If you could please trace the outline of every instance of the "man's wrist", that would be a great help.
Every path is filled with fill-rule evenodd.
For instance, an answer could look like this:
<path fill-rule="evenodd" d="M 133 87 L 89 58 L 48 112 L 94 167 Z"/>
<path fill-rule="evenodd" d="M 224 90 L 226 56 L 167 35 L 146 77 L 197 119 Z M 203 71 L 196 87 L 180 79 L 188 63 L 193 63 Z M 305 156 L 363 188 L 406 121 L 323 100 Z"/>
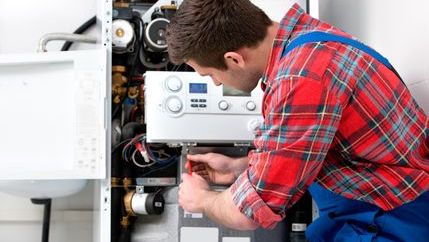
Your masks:
<path fill-rule="evenodd" d="M 234 181 L 246 170 L 248 166 L 249 159 L 246 155 L 245 157 L 241 157 L 236 160 L 236 166 L 233 173 L 234 177 Z"/>
<path fill-rule="evenodd" d="M 206 190 L 203 195 L 204 195 L 203 201 L 203 205 L 202 209 L 204 214 L 208 214 L 211 213 L 211 210 L 216 203 L 216 199 L 217 201 L 219 194 L 220 196 L 220 192 L 210 190 Z"/>

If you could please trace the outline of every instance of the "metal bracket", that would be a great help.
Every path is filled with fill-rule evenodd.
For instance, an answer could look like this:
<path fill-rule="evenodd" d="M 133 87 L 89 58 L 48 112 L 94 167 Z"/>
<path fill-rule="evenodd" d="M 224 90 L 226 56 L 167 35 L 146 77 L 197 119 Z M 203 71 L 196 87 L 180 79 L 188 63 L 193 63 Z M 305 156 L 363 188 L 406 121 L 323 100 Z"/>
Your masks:
<path fill-rule="evenodd" d="M 144 186 L 137 185 L 136 188 L 136 190 L 135 190 L 137 194 L 143 194 L 144 192 Z"/>
<path fill-rule="evenodd" d="M 182 146 L 181 143 L 167 143 L 167 146 L 171 148 L 177 148 Z"/>
<path fill-rule="evenodd" d="M 238 147 L 250 147 L 252 144 L 249 142 L 237 142 L 233 144 L 235 145 L 233 146 Z"/>
<path fill-rule="evenodd" d="M 181 146 L 192 147 L 196 147 L 197 145 L 197 143 L 195 142 L 183 142 L 182 141 Z"/>

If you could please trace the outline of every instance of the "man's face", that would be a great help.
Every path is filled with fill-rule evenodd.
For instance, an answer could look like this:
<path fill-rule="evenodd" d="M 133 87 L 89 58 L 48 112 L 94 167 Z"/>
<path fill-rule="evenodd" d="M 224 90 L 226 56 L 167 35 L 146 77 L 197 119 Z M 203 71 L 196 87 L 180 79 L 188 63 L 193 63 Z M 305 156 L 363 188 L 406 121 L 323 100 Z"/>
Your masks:
<path fill-rule="evenodd" d="M 224 70 L 220 70 L 215 68 L 209 67 L 203 67 L 199 65 L 193 60 L 190 60 L 186 63 L 189 65 L 198 73 L 203 76 L 210 76 L 216 86 L 223 85 L 242 91 L 249 93 L 255 88 L 260 78 L 260 75 L 256 73 L 256 71 L 241 69 L 237 68 L 233 69 L 231 68 Z"/>

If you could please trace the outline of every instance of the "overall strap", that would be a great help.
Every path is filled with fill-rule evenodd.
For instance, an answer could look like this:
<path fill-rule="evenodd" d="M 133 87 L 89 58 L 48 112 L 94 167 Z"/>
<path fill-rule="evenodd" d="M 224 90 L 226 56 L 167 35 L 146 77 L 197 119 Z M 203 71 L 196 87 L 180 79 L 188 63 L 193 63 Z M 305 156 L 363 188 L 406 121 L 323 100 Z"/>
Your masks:
<path fill-rule="evenodd" d="M 317 31 L 304 34 L 298 37 L 289 43 L 283 51 L 282 58 L 293 49 L 297 47 L 306 43 L 319 42 L 339 42 L 348 45 L 352 46 L 366 53 L 374 58 L 383 64 L 388 68 L 395 74 L 397 75 L 399 79 L 403 82 L 402 79 L 398 73 L 394 68 L 389 62 L 389 61 L 376 51 L 375 50 L 356 40 L 352 39 L 342 36 L 330 33 Z"/>

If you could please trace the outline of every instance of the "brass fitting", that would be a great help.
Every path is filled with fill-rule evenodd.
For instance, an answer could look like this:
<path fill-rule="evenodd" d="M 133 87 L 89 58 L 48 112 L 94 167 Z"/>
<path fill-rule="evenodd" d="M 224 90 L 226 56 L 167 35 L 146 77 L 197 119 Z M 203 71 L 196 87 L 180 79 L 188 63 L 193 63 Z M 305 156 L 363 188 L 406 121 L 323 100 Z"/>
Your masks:
<path fill-rule="evenodd" d="M 118 104 L 119 104 L 126 94 L 126 87 L 123 86 L 128 82 L 127 77 L 123 74 L 127 71 L 126 70 L 125 66 L 112 66 L 112 95 L 113 103 Z"/>
<path fill-rule="evenodd" d="M 132 209 L 132 199 L 135 193 L 135 191 L 128 191 L 124 197 L 124 206 L 126 211 L 128 215 L 132 216 L 136 216 L 136 215 Z"/>
<path fill-rule="evenodd" d="M 129 189 L 132 184 L 132 179 L 128 178 L 123 178 L 123 182 L 124 188 L 126 191 L 129 191 Z"/>
<path fill-rule="evenodd" d="M 121 179 L 116 177 L 112 177 L 111 180 L 111 186 L 114 187 L 119 187 L 120 185 L 120 183 Z"/>
<path fill-rule="evenodd" d="M 127 229 L 130 225 L 131 223 L 129 219 L 129 218 L 128 214 L 127 216 L 123 216 L 120 222 L 121 226 L 125 229 Z"/>
<path fill-rule="evenodd" d="M 129 1 L 127 0 L 115 0 L 113 3 L 113 7 L 116 8 L 128 8 L 129 6 Z"/>
<path fill-rule="evenodd" d="M 177 10 L 177 5 L 172 4 L 170 5 L 164 5 L 160 6 L 160 9 L 163 10 Z"/>

